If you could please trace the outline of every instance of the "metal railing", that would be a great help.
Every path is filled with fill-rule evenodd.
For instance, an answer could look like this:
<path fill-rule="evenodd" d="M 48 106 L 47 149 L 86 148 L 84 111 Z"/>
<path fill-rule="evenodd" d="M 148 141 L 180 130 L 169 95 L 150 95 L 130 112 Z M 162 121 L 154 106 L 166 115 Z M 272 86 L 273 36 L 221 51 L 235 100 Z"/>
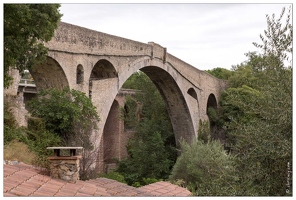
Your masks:
<path fill-rule="evenodd" d="M 36 87 L 34 80 L 28 79 L 21 79 L 19 83 L 20 86 L 27 86 Z"/>

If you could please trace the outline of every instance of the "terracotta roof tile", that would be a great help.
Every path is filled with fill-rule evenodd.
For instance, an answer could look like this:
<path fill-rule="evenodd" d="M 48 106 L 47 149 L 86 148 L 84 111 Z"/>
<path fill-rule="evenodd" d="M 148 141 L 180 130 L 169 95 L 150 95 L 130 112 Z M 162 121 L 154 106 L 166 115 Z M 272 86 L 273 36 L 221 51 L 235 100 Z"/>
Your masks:
<path fill-rule="evenodd" d="M 53 179 L 49 176 L 47 176 L 45 171 L 41 169 L 35 168 L 33 166 L 22 164 L 18 164 L 14 165 L 4 165 L 4 183 L 3 192 L 5 197 L 12 196 L 58 196 L 62 197 L 75 196 L 191 196 L 191 193 L 186 189 L 172 184 L 168 182 L 162 181 L 158 182 L 138 188 L 133 187 L 107 178 L 101 178 L 85 181 L 80 180 L 72 183 L 57 179 Z"/>

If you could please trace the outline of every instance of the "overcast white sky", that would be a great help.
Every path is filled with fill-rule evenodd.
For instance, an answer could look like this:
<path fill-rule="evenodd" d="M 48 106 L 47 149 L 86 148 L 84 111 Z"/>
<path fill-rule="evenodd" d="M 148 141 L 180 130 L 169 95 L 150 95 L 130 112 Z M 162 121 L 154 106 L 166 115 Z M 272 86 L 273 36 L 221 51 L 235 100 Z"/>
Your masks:
<path fill-rule="evenodd" d="M 168 52 L 199 69 L 204 70 L 219 67 L 230 69 L 232 65 L 239 64 L 247 59 L 244 54 L 248 52 L 257 50 L 251 42 L 260 42 L 259 33 L 263 34 L 266 27 L 266 14 L 270 15 L 275 14 L 277 19 L 280 14 L 283 7 L 287 7 L 292 4 L 225 4 L 203 4 L 199 3 L 183 4 L 103 4 L 79 4 L 62 4 L 60 10 L 63 16 L 61 21 L 106 33 L 145 43 L 152 41 L 157 43 L 166 48 Z"/>

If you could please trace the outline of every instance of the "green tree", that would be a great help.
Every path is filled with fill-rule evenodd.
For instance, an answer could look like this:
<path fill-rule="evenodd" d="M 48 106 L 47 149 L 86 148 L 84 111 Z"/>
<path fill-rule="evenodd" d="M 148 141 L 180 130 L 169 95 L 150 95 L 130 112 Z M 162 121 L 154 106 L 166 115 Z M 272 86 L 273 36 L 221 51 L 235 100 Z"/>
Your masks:
<path fill-rule="evenodd" d="M 292 66 L 285 66 L 289 53 L 292 52 L 292 26 L 290 23 L 290 9 L 283 29 L 281 24 L 285 9 L 283 9 L 279 19 L 271 18 L 267 15 L 267 31 L 265 31 L 265 37 L 261 36 L 263 45 L 255 44 L 258 48 L 262 50 L 262 54 L 254 53 L 248 53 L 249 60 L 243 65 L 236 69 L 233 76 L 229 78 L 231 87 L 226 90 L 222 97 L 221 105 L 223 106 L 224 116 L 227 119 L 225 124 L 232 148 L 236 155 L 236 169 L 239 176 L 238 189 L 238 194 L 243 195 L 283 196 L 292 194 L 292 180 L 287 181 L 288 174 L 287 165 L 292 162 Z"/>
<path fill-rule="evenodd" d="M 215 68 L 211 70 L 205 70 L 205 71 L 214 76 L 220 79 L 228 80 L 231 75 L 232 77 L 233 71 L 226 69 L 218 67 L 219 68 Z"/>
<path fill-rule="evenodd" d="M 209 142 L 197 141 L 191 143 L 193 144 L 187 144 L 185 141 L 181 142 L 182 152 L 173 168 L 170 178 L 171 182 L 177 182 L 178 180 L 182 180 L 185 187 L 189 189 L 193 194 L 197 196 L 231 196 L 236 195 L 236 184 L 237 178 L 235 174 L 235 170 L 233 161 L 233 157 L 225 152 L 222 145 L 217 141 L 207 141 Z"/>
<path fill-rule="evenodd" d="M 21 72 L 44 60 L 47 53 L 47 49 L 44 45 L 44 42 L 50 41 L 54 34 L 54 31 L 57 27 L 62 15 L 59 12 L 60 4 L 4 4 L 4 87 L 8 87 L 11 83 L 12 79 L 8 74 L 9 66 L 17 69 Z"/>
<path fill-rule="evenodd" d="M 262 42 L 261 44 L 253 43 L 260 51 L 247 53 L 248 60 L 243 63 L 232 68 L 233 73 L 228 78 L 229 88 L 223 92 L 220 103 L 223 111 L 219 117 L 224 120 L 220 127 L 226 131 L 228 147 L 231 146 L 231 152 L 236 155 L 234 164 L 236 169 L 238 178 L 237 185 L 237 195 L 274 196 L 292 195 L 292 178 L 289 174 L 291 169 L 292 157 L 292 67 L 291 63 L 292 43 L 292 26 L 290 22 L 291 14 L 291 8 L 289 8 L 286 17 L 284 17 L 287 9 L 283 8 L 279 18 L 275 20 L 275 15 L 270 16 L 266 14 L 267 24 L 267 28 L 264 32 L 264 35 L 260 35 Z M 219 73 L 211 73 L 219 77 Z"/>
<path fill-rule="evenodd" d="M 28 127 L 25 131 L 25 136 L 26 137 L 21 140 L 22 141 L 27 144 L 32 151 L 37 155 L 37 157 L 34 161 L 34 165 L 48 168 L 49 170 L 49 162 L 47 158 L 52 155 L 53 155 L 53 151 L 50 151 L 46 149 L 47 147 L 54 146 L 59 146 L 61 143 L 61 137 L 48 130 L 46 130 L 45 124 L 45 120 L 38 118 L 30 117 L 28 120 Z"/>
<path fill-rule="evenodd" d="M 267 23 L 267 28 L 264 32 L 264 35 L 260 34 L 260 37 L 263 44 L 253 43 L 255 46 L 263 51 L 263 56 L 268 56 L 267 60 L 272 59 L 272 62 L 276 62 L 275 65 L 271 65 L 271 70 L 274 68 L 282 68 L 285 64 L 285 60 L 289 61 L 287 65 L 291 65 L 292 48 L 293 34 L 293 30 L 291 22 L 290 23 L 291 17 L 291 7 L 288 8 L 288 14 L 286 15 L 286 19 L 284 19 L 286 8 L 284 7 L 278 19 L 275 19 L 275 14 L 272 14 L 272 16 L 266 15 Z M 269 66 L 265 66 L 265 69 L 269 69 Z"/>
<path fill-rule="evenodd" d="M 59 90 L 55 88 L 50 88 L 52 89 L 44 90 L 37 94 L 37 98 L 31 100 L 28 104 L 30 111 L 33 116 L 41 118 L 45 121 L 45 125 L 46 129 L 58 135 L 62 138 L 64 144 L 73 145 L 77 145 L 82 146 L 86 149 L 92 149 L 92 145 L 89 139 L 92 130 L 96 128 L 96 124 L 99 119 L 96 109 L 93 105 L 90 99 L 83 93 L 79 91 L 73 89 L 65 88 L 63 90 Z"/>

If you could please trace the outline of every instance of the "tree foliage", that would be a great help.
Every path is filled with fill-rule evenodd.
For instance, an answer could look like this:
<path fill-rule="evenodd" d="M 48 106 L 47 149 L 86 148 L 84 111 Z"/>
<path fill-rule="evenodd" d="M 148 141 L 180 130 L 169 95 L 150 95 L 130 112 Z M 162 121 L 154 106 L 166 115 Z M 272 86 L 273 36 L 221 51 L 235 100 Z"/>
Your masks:
<path fill-rule="evenodd" d="M 232 67 L 233 75 L 229 77 L 229 88 L 222 94 L 221 103 L 223 110 L 222 118 L 224 119 L 224 123 L 223 128 L 227 130 L 228 141 L 231 147 L 232 151 L 236 155 L 235 164 L 239 181 L 236 183 L 239 185 L 237 193 L 240 195 L 271 196 L 283 196 L 292 194 L 292 178 L 289 174 L 289 166 L 292 162 L 292 67 L 287 61 L 290 57 L 292 50 L 292 26 L 290 22 L 291 13 L 289 8 L 286 20 L 282 20 L 286 10 L 285 7 L 280 15 L 279 19 L 275 19 L 275 14 L 270 17 L 267 14 L 267 30 L 264 31 L 265 37 L 261 35 L 262 44 L 253 43 L 262 51 L 246 53 L 248 60 L 240 65 Z"/>
<path fill-rule="evenodd" d="M 19 127 L 9 107 L 10 102 L 5 98 L 4 109 L 4 146 L 12 146 L 16 143 L 20 142 L 20 144 L 24 144 L 28 146 L 31 152 L 33 152 L 36 156 L 32 162 L 26 164 L 32 164 L 43 167 L 48 167 L 48 162 L 47 157 L 53 153 L 48 151 L 45 147 L 52 146 L 59 146 L 60 142 L 60 137 L 47 130 L 46 131 L 44 120 L 37 118 L 32 117 L 28 119 L 28 127 Z M 20 157 L 15 159 L 21 159 L 22 155 L 18 153 L 13 154 Z"/>
<path fill-rule="evenodd" d="M 59 90 L 55 88 L 50 88 L 52 89 L 44 90 L 37 94 L 37 98 L 34 99 L 29 102 L 28 105 L 33 116 L 41 118 L 45 121 L 45 125 L 46 129 L 62 137 L 64 143 L 70 145 L 78 145 L 82 146 L 87 149 L 92 149 L 91 141 L 89 139 L 92 130 L 96 128 L 97 120 L 99 120 L 99 117 L 94 106 L 89 98 L 83 93 L 79 91 L 73 89 L 65 88 L 63 90 Z"/>
<path fill-rule="evenodd" d="M 34 165 L 49 168 L 49 162 L 47 158 L 52 155 L 53 155 L 53 151 L 50 151 L 46 149 L 47 147 L 54 146 L 59 146 L 61 143 L 61 137 L 58 136 L 52 132 L 46 129 L 45 124 L 46 126 L 46 124 L 44 119 L 31 117 L 28 121 L 28 127 L 25 131 L 25 136 L 26 136 L 22 141 L 27 144 L 28 144 L 29 148 L 37 155 L 36 159 L 34 161 Z"/>
<path fill-rule="evenodd" d="M 10 66 L 17 69 L 21 72 L 44 60 L 47 53 L 47 49 L 44 45 L 44 42 L 50 41 L 54 34 L 54 31 L 57 27 L 62 15 L 60 14 L 58 8 L 61 6 L 58 4 L 4 4 L 4 87 L 8 87 L 11 83 L 12 78 L 7 73 Z"/>
<path fill-rule="evenodd" d="M 267 23 L 267 28 L 264 32 L 264 35 L 260 34 L 260 37 L 263 44 L 253 43 L 256 47 L 263 50 L 263 56 L 269 56 L 278 60 L 278 62 L 275 67 L 282 67 L 285 60 L 292 61 L 290 56 L 292 52 L 293 30 L 292 25 L 290 22 L 291 18 L 291 7 L 288 8 L 288 14 L 286 15 L 286 19 L 284 19 L 286 8 L 284 7 L 278 19 L 275 18 L 275 14 L 272 14 L 272 16 L 266 15 Z"/>
<path fill-rule="evenodd" d="M 4 109 L 3 113 L 4 119 L 3 126 L 4 132 L 3 139 L 4 145 L 8 145 L 7 144 L 14 140 L 18 141 L 22 141 L 25 137 L 22 133 L 23 133 L 23 128 L 19 127 L 15 119 L 13 114 L 11 112 L 9 102 L 6 100 L 4 100 Z"/>
<path fill-rule="evenodd" d="M 170 178 L 171 181 L 178 180 L 184 180 L 184 186 L 188 188 L 194 195 L 201 196 L 231 196 L 236 195 L 236 189 L 235 182 L 237 181 L 237 177 L 235 175 L 235 170 L 232 156 L 227 154 L 224 150 L 222 145 L 217 141 L 210 141 L 206 142 L 200 141 L 196 141 L 191 144 L 187 144 L 184 140 L 181 144 L 182 152 L 173 168 Z"/>
<path fill-rule="evenodd" d="M 217 78 L 221 79 L 228 80 L 231 75 L 232 77 L 233 71 L 228 70 L 223 68 L 217 67 L 219 68 L 215 68 L 211 70 L 205 70 L 205 71 L 214 76 Z"/>

